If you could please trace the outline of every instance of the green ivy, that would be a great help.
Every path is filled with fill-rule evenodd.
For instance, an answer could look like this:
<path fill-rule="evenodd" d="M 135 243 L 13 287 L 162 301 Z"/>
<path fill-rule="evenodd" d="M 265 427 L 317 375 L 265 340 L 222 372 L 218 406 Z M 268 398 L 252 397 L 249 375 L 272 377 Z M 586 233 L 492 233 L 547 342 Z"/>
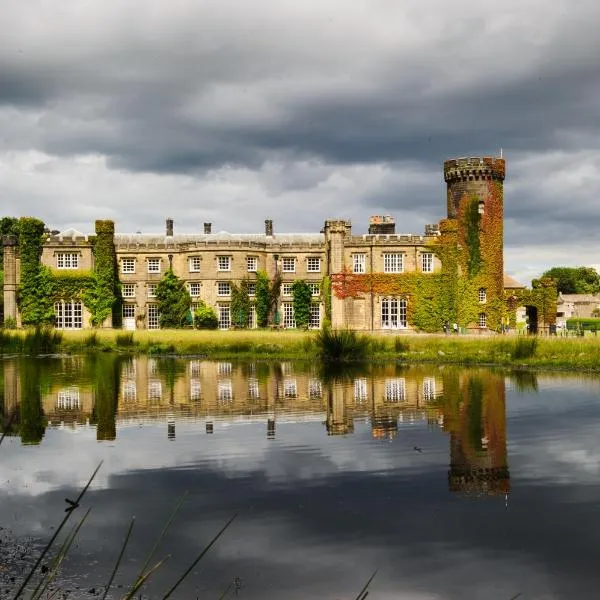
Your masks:
<path fill-rule="evenodd" d="M 296 280 L 292 285 L 294 316 L 297 328 L 306 329 L 308 328 L 310 313 L 310 308 L 312 300 L 312 295 L 309 285 L 303 280 Z"/>
<path fill-rule="evenodd" d="M 93 277 L 89 283 L 83 296 L 84 302 L 91 314 L 91 322 L 94 327 L 100 327 L 112 313 L 116 322 L 120 320 L 120 310 L 121 300 L 120 285 L 118 281 L 117 261 L 114 243 L 114 222 L 109 220 L 96 220 L 95 225 L 96 236 L 93 241 L 93 247 L 95 266 Z"/>
<path fill-rule="evenodd" d="M 219 319 L 214 309 L 201 300 L 197 300 L 197 307 L 194 314 L 194 327 L 198 329 L 217 329 L 219 324 Z"/>
<path fill-rule="evenodd" d="M 157 285 L 156 294 L 160 326 L 164 328 L 181 328 L 186 325 L 190 314 L 191 298 L 185 285 L 184 281 L 180 279 L 176 276 L 170 267 Z"/>
<path fill-rule="evenodd" d="M 259 327 L 266 327 L 268 324 L 270 309 L 270 281 L 265 271 L 258 271 L 257 273 L 255 297 L 256 297 L 255 305 L 256 307 L 257 323 Z"/>
<path fill-rule="evenodd" d="M 230 307 L 232 323 L 235 328 L 247 328 L 251 306 L 248 290 L 248 280 L 244 280 L 238 285 L 232 283 L 231 298 L 231 303 Z"/>
<path fill-rule="evenodd" d="M 321 290 L 321 296 L 323 300 L 324 305 L 325 319 L 328 323 L 331 323 L 331 313 L 332 295 L 331 278 L 327 275 L 323 277 L 320 288 Z"/>
<path fill-rule="evenodd" d="M 37 326 L 53 323 L 54 317 L 53 297 L 54 293 L 54 279 L 49 268 L 40 264 L 40 259 L 44 237 L 44 223 L 38 219 L 29 217 L 22 217 L 19 224 L 20 278 L 17 300 L 21 316 L 21 321 L 24 326 Z"/>
<path fill-rule="evenodd" d="M 468 276 L 473 277 L 477 275 L 481 269 L 482 263 L 480 244 L 480 228 L 481 216 L 479 212 L 479 200 L 477 197 L 470 198 L 465 210 L 464 221 L 465 239 L 468 247 L 467 264 Z"/>

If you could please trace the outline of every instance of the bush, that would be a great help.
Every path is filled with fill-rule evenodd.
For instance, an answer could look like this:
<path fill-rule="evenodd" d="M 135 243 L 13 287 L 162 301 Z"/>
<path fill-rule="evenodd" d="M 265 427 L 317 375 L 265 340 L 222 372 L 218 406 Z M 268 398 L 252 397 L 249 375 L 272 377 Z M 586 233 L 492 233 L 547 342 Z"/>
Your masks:
<path fill-rule="evenodd" d="M 218 317 L 214 309 L 202 301 L 198 301 L 198 306 L 194 314 L 194 326 L 198 329 L 217 329 L 219 324 Z"/>
<path fill-rule="evenodd" d="M 319 331 L 316 337 L 316 343 L 320 357 L 325 361 L 344 362 L 364 360 L 369 348 L 369 340 L 367 337 L 358 335 L 353 330 L 334 330 L 327 328 Z"/>
<path fill-rule="evenodd" d="M 6 329 L 16 329 L 17 324 L 15 319 L 11 317 L 5 317 L 3 327 Z"/>
<path fill-rule="evenodd" d="M 566 321 L 567 329 L 573 331 L 580 331 L 584 330 L 595 331 L 600 330 L 600 318 L 571 318 Z"/>
<path fill-rule="evenodd" d="M 534 337 L 519 337 L 515 343 L 514 347 L 512 351 L 512 359 L 521 359 L 532 358 L 535 354 L 537 347 L 538 339 Z"/>
<path fill-rule="evenodd" d="M 134 335 L 132 331 L 127 333 L 117 334 L 116 337 L 116 345 L 119 347 L 126 347 L 134 345 Z"/>

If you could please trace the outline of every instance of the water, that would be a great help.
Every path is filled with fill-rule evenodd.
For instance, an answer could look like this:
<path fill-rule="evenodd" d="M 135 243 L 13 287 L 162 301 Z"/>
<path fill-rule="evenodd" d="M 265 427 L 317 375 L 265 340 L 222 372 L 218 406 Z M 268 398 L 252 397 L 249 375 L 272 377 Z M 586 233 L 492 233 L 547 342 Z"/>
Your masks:
<path fill-rule="evenodd" d="M 161 597 L 229 518 L 237 512 L 239 516 L 175 594 L 177 598 L 217 598 L 230 585 L 228 597 L 246 599 L 353 599 L 376 568 L 368 599 L 500 599 L 597 598 L 600 579 L 596 560 L 600 547 L 600 381 L 594 378 L 430 366 L 403 368 L 395 364 L 335 374 L 301 363 L 250 363 L 120 357 L 104 354 L 93 357 L 4 358 L 1 366 L 3 428 L 9 432 L 0 449 L 0 598 L 8 597 L 25 567 L 65 514 L 65 498 L 73 499 L 100 461 L 104 463 L 82 505 L 93 509 L 58 578 L 62 598 L 96 598 L 108 578 L 132 515 L 136 517 L 132 539 L 116 579 L 114 598 L 122 597 L 180 496 L 189 493 L 157 556 L 171 556 L 144 591 L 144 598 Z"/>

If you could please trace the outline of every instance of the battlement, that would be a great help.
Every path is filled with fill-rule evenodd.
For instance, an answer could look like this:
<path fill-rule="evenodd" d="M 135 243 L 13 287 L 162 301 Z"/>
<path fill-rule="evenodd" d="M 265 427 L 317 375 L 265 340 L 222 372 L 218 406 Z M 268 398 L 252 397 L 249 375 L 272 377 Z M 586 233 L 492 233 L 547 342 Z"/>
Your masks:
<path fill-rule="evenodd" d="M 505 177 L 505 160 L 502 158 L 490 157 L 463 157 L 450 160 L 444 162 L 444 178 L 446 182 L 481 180 L 496 180 L 503 181 Z"/>

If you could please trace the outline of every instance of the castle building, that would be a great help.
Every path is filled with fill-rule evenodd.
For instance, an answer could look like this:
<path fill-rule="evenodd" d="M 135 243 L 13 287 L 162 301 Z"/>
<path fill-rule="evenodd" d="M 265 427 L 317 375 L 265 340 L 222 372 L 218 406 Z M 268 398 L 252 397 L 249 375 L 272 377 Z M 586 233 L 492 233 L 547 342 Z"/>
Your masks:
<path fill-rule="evenodd" d="M 212 223 L 205 223 L 201 234 L 175 234 L 173 219 L 167 219 L 164 234 L 116 233 L 111 221 L 97 221 L 95 235 L 87 235 L 73 229 L 47 233 L 41 247 L 40 264 L 49 267 L 53 277 L 71 280 L 98 272 L 97 249 L 100 234 L 109 242 L 123 297 L 117 317 L 125 329 L 155 329 L 160 326 L 155 287 L 169 269 L 185 282 L 194 308 L 200 300 L 216 309 L 221 330 L 232 327 L 232 286 L 246 280 L 251 303 L 255 297 L 257 274 L 263 271 L 271 281 L 281 281 L 277 306 L 271 318 L 272 325 L 295 328 L 292 284 L 304 279 L 312 293 L 309 328 L 321 328 L 326 317 L 334 327 L 346 327 L 358 330 L 447 330 L 455 323 L 476 332 L 499 331 L 506 312 L 503 265 L 503 185 L 506 162 L 501 158 L 469 157 L 444 162 L 444 176 L 447 186 L 447 218 L 425 228 L 424 234 L 397 234 L 392 216 L 371 216 L 368 234 L 353 235 L 350 220 L 328 219 L 319 233 L 276 234 L 272 220 L 266 219 L 264 233 L 236 234 L 212 231 Z M 4 236 L 4 317 L 25 325 L 17 296 L 27 277 L 22 264 L 22 241 L 10 236 Z M 86 304 L 84 291 L 72 285 L 58 286 L 53 301 L 55 327 L 62 329 L 86 328 L 92 326 L 91 310 Z M 248 327 L 257 327 L 256 309 L 250 309 Z M 110 328 L 114 321 L 109 315 L 101 324 Z"/>

